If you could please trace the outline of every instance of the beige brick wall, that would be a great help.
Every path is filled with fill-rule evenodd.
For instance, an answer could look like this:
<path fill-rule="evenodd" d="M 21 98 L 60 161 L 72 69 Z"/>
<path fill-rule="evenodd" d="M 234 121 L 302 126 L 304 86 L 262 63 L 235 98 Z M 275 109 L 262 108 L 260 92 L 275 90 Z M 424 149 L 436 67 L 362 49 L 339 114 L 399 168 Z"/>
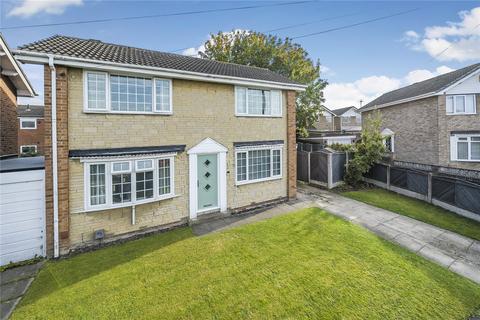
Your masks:
<path fill-rule="evenodd" d="M 438 97 L 439 112 L 438 118 L 439 128 L 439 165 L 448 166 L 460 168 L 473 169 L 480 170 L 480 162 L 472 162 L 450 161 L 450 138 L 451 132 L 458 131 L 480 131 L 480 95 L 476 94 L 476 115 L 446 115 L 446 96 L 444 95 Z"/>
<path fill-rule="evenodd" d="M 83 112 L 83 78 L 81 69 L 69 69 L 69 124 L 69 149 L 76 149 L 126 147 L 186 144 L 186 151 L 206 138 L 210 137 L 228 148 L 227 159 L 227 207 L 232 209 L 287 196 L 287 129 L 286 92 L 283 101 L 283 118 L 236 117 L 234 107 L 234 87 L 229 85 L 180 80 L 173 80 L 173 116 L 149 115 L 89 114 Z M 137 225 L 131 225 L 130 208 L 108 210 L 101 212 L 83 213 L 83 165 L 77 160 L 69 160 L 70 188 L 71 235 L 70 240 L 72 244 L 77 245 L 92 239 L 94 230 L 104 228 L 108 236 L 169 223 L 188 218 L 188 157 L 185 152 L 178 155 L 175 160 L 175 191 L 178 197 L 168 200 L 137 206 Z M 283 152 L 283 179 L 239 186 L 235 186 L 234 141 L 284 140 L 285 144 Z"/>
<path fill-rule="evenodd" d="M 395 132 L 394 145 L 394 156 L 396 160 L 430 164 L 438 164 L 438 141 L 437 118 L 437 97 L 432 97 L 415 101 L 378 109 L 382 117 L 382 129 L 387 128 Z M 372 111 L 362 113 L 362 121 L 365 121 Z"/>

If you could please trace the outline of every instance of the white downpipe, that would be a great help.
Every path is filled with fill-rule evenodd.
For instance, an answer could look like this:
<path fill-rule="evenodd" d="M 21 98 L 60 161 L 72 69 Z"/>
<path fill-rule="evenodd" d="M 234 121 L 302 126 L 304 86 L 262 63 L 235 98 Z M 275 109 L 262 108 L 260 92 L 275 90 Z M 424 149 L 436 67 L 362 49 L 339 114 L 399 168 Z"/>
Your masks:
<path fill-rule="evenodd" d="M 131 224 L 134 225 L 136 224 L 136 209 L 135 205 L 133 205 L 131 211 Z"/>
<path fill-rule="evenodd" d="M 58 184 L 57 143 L 57 114 L 56 91 L 56 70 L 54 64 L 54 57 L 50 55 L 49 58 L 49 65 L 51 72 L 51 123 L 52 155 L 52 165 L 53 187 L 53 214 L 54 248 L 54 256 L 56 259 L 59 255 L 59 229 L 58 225 L 59 221 L 58 216 Z"/>

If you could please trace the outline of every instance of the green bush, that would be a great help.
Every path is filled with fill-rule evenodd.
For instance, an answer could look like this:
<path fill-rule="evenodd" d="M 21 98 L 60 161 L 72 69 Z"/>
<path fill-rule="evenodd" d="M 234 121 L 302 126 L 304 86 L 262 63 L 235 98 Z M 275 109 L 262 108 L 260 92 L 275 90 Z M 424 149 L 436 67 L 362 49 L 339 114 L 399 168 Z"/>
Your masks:
<path fill-rule="evenodd" d="M 352 160 L 349 161 L 345 176 L 345 182 L 352 186 L 358 186 L 361 181 L 364 174 L 368 172 L 370 168 L 373 164 L 381 159 L 386 150 L 383 142 L 383 138 L 380 131 L 382 121 L 379 112 L 374 112 L 373 114 L 367 117 L 363 124 L 361 137 L 353 146 L 353 151 L 355 155 Z"/>

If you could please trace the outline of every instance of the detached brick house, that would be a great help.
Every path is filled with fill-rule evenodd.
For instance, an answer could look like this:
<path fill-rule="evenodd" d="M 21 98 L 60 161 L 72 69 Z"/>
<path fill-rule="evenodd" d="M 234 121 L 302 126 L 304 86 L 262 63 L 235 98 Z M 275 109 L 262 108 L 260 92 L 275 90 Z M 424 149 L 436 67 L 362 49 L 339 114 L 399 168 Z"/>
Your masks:
<path fill-rule="evenodd" d="M 357 139 L 360 133 L 362 121 L 361 120 L 361 115 L 357 108 L 353 106 L 349 107 L 336 109 L 329 109 L 324 106 L 322 113 L 309 131 L 312 143 L 313 142 L 323 143 L 326 145 L 330 145 L 335 143 L 346 144 L 351 144 Z"/>
<path fill-rule="evenodd" d="M 16 51 L 17 58 L 23 62 L 45 64 L 45 141 L 47 248 L 49 254 L 56 256 L 84 246 L 187 223 L 205 214 L 234 212 L 296 197 L 295 102 L 296 91 L 303 91 L 305 87 L 269 70 L 178 55 L 64 36 L 54 36 L 22 47 Z M 58 166 L 51 166 L 56 157 Z"/>
<path fill-rule="evenodd" d="M 19 127 L 18 132 L 18 138 L 19 154 L 32 154 L 43 155 L 44 143 L 44 106 L 34 105 L 19 105 L 17 109 Z"/>
<path fill-rule="evenodd" d="M 480 170 L 480 62 L 473 65 L 386 93 L 361 108 L 362 116 L 364 120 L 377 109 L 380 113 L 383 121 L 382 128 L 387 147 L 392 154 L 394 159 L 404 161 L 461 168 Z"/>
<path fill-rule="evenodd" d="M 1 33 L 0 34 L 0 157 L 18 155 L 17 133 L 18 129 L 17 110 L 17 97 L 33 97 L 35 93 L 25 74 L 20 66 L 13 56 L 8 46 Z"/>

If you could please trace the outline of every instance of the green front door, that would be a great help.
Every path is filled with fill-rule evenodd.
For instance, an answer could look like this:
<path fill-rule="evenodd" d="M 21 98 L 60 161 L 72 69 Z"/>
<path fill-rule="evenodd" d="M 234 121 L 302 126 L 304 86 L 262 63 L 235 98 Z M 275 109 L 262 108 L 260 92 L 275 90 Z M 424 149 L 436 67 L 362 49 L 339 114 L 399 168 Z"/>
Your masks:
<path fill-rule="evenodd" d="M 218 208 L 218 183 L 217 154 L 208 154 L 206 155 L 198 155 L 197 169 L 198 175 L 198 211 L 207 210 L 211 208 Z"/>

